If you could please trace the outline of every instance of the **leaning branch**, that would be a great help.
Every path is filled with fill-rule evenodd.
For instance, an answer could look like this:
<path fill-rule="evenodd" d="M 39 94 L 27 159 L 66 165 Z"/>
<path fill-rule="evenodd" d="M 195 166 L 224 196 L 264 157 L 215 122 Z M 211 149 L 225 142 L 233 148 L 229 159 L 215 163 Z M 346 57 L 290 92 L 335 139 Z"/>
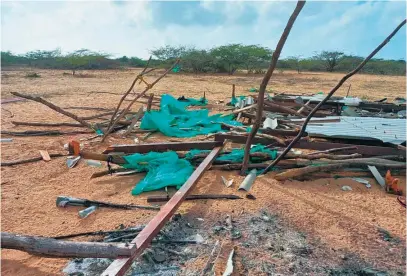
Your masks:
<path fill-rule="evenodd" d="M 293 25 L 297 17 L 305 4 L 305 1 L 298 1 L 296 7 L 294 11 L 290 17 L 277 45 L 276 49 L 273 53 L 271 62 L 267 72 L 260 86 L 257 102 L 257 108 L 256 119 L 252 129 L 248 137 L 246 142 L 244 158 L 242 164 L 241 174 L 244 174 L 247 169 L 248 164 L 249 160 L 250 149 L 254 138 L 260 126 L 261 121 L 264 107 L 264 97 L 267 85 L 272 75 L 275 68 L 281 52 L 287 39 Z"/>
<path fill-rule="evenodd" d="M 102 142 L 106 139 L 107 136 L 111 133 L 115 126 L 118 121 L 123 118 L 123 117 L 130 109 L 133 104 L 149 90 L 153 88 L 156 83 L 157 83 L 170 72 L 175 65 L 179 63 L 180 59 L 176 59 L 178 60 L 162 75 L 155 81 L 151 84 L 146 87 L 143 92 L 139 93 L 129 104 L 110 125 L 107 130 L 103 137 Z M 118 108 L 121 105 L 122 99 L 119 106 L 118 104 Z M 126 92 L 126 94 L 130 93 L 131 92 Z M 113 115 L 112 117 L 112 118 L 116 115 Z"/>
<path fill-rule="evenodd" d="M 34 101 L 41 103 L 47 106 L 57 112 L 69 117 L 82 124 L 82 125 L 91 129 L 93 129 L 92 125 L 87 122 L 81 118 L 72 113 L 69 112 L 57 106 L 52 103 L 47 101 L 40 97 L 36 96 L 32 96 L 24 94 L 22 94 L 18 92 L 12 92 L 10 93 L 16 96 Z"/>

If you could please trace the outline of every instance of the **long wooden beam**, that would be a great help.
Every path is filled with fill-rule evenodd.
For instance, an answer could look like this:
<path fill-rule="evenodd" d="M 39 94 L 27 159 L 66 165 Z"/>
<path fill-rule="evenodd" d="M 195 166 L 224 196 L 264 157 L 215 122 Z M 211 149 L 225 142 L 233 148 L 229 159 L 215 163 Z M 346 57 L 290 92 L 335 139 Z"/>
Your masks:
<path fill-rule="evenodd" d="M 130 244 L 132 253 L 130 257 L 116 259 L 102 274 L 103 276 L 124 275 L 133 262 L 144 250 L 148 246 L 164 225 L 176 211 L 190 191 L 194 188 L 205 171 L 210 167 L 212 163 L 223 148 L 223 143 L 221 146 L 215 147 L 188 179 L 185 183 L 162 208 L 158 213 L 147 225 Z"/>
<path fill-rule="evenodd" d="M 200 142 L 180 142 L 158 143 L 139 144 L 119 145 L 112 145 L 107 148 L 103 153 L 105 154 L 113 152 L 120 152 L 128 154 L 131 153 L 147 153 L 153 151 L 158 152 L 162 152 L 170 150 L 173 151 L 185 151 L 193 149 L 209 150 L 222 145 L 222 142 L 210 141 L 202 141 Z"/>
<path fill-rule="evenodd" d="M 295 148 L 303 149 L 322 150 L 326 150 L 334 148 L 349 147 L 355 146 L 358 148 L 349 149 L 345 151 L 348 153 L 359 153 L 365 156 L 393 155 L 403 156 L 406 157 L 406 151 L 394 148 L 388 147 L 373 146 L 359 145 L 338 143 L 326 142 L 312 142 L 304 140 L 300 140 L 295 144 Z M 242 136 L 229 134 L 215 134 L 215 141 L 221 142 L 228 138 L 231 142 L 244 144 L 246 141 L 246 136 Z M 264 138 L 259 138 L 255 137 L 253 143 L 258 143 L 268 145 L 276 142 L 276 141 Z"/>
<path fill-rule="evenodd" d="M 131 256 L 131 249 L 123 243 L 117 244 L 113 244 L 97 242 L 83 242 L 63 241 L 50 238 L 35 236 L 19 235 L 5 232 L 1 232 L 1 247 L 4 249 L 13 249 L 23 251 L 34 255 L 38 255 L 43 257 L 62 258 L 74 257 L 85 258 L 114 258 L 126 256 Z"/>

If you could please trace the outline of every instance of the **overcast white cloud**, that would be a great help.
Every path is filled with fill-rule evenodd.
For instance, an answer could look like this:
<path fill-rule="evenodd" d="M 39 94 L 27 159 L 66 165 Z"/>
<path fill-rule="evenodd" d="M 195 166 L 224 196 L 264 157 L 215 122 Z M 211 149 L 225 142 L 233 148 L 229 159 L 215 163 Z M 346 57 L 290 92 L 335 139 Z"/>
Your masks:
<path fill-rule="evenodd" d="M 229 43 L 259 44 L 274 48 L 287 20 L 295 6 L 296 2 L 250 2 L 236 1 L 222 2 L 214 1 L 192 2 L 156 2 L 134 1 L 127 2 L 107 1 L 89 1 L 85 2 L 67 1 L 43 2 L 14 2 L 1 1 L 2 27 L 2 51 L 9 50 L 16 53 L 22 53 L 36 49 L 49 50 L 59 47 L 66 52 L 83 48 L 110 53 L 116 56 L 124 55 L 148 58 L 149 50 L 167 44 L 183 44 L 206 48 Z M 406 2 L 307 2 L 295 25 L 282 54 L 283 56 L 298 55 L 309 56 L 319 50 L 338 50 L 359 55 L 367 55 L 406 15 Z M 405 29 L 380 53 L 379 57 L 399 59 L 406 57 L 406 34 Z"/>

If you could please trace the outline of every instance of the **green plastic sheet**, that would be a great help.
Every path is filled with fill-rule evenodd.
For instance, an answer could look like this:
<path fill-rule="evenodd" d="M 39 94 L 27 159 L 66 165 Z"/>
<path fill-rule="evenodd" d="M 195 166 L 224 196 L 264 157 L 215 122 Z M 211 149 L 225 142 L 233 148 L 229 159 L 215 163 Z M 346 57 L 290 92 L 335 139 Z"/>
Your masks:
<path fill-rule="evenodd" d="M 243 161 L 244 153 L 244 148 L 239 148 L 241 149 L 234 149 L 229 153 L 223 154 L 220 156 L 216 158 L 216 160 L 221 161 L 229 161 L 232 163 L 240 163 Z M 275 150 L 271 150 L 265 147 L 264 145 L 258 144 L 259 145 L 255 145 L 251 148 L 250 153 L 265 153 L 270 155 L 273 160 L 277 157 L 277 151 Z M 211 151 L 207 150 L 197 150 L 195 149 L 190 151 L 185 155 L 185 159 L 190 160 L 196 155 L 209 152 Z M 254 162 L 258 161 L 256 157 L 251 157 L 250 161 Z"/>
<path fill-rule="evenodd" d="M 233 120 L 233 115 L 223 116 L 221 114 L 209 115 L 208 109 L 190 110 L 185 109 L 191 104 L 188 102 L 178 101 L 170 95 L 166 94 L 161 96 L 160 111 L 154 111 L 146 112 L 142 120 L 140 127 L 141 129 L 150 130 L 158 130 L 166 136 L 175 137 L 193 137 L 199 135 L 205 135 L 211 133 L 216 133 L 222 131 L 221 127 L 221 123 L 226 123 L 232 125 L 239 126 L 243 125 L 241 123 Z"/>
<path fill-rule="evenodd" d="M 132 195 L 138 195 L 144 192 L 162 189 L 162 188 L 171 186 L 178 189 L 183 185 L 193 172 L 194 168 L 189 161 L 196 155 L 198 154 L 210 152 L 210 150 L 199 150 L 195 149 L 187 152 L 185 159 L 180 159 L 176 152 L 171 151 L 159 153 L 160 152 L 150 152 L 146 154 L 135 154 L 123 156 L 127 163 L 127 164 L 122 165 L 124 168 L 136 170 L 140 172 L 147 172 L 146 176 L 131 190 Z M 233 149 L 230 153 L 224 154 L 216 159 L 220 161 L 229 161 L 232 163 L 239 163 L 243 161 L 244 149 Z M 274 160 L 277 155 L 277 151 L 268 149 L 261 145 L 254 145 L 250 151 L 251 153 L 260 152 L 269 154 Z M 256 158 L 251 158 L 250 162 L 257 162 Z"/>
<path fill-rule="evenodd" d="M 143 192 L 156 190 L 170 186 L 174 186 L 178 189 L 182 186 L 193 172 L 194 168 L 189 161 L 183 159 L 179 159 L 178 155 L 174 152 L 169 151 L 161 153 L 156 152 L 152 152 L 145 154 L 135 154 L 124 156 L 123 157 L 127 162 L 128 164 L 123 165 L 124 168 L 137 170 L 141 172 L 146 171 L 147 175 L 132 189 L 132 195 L 137 195 Z"/>

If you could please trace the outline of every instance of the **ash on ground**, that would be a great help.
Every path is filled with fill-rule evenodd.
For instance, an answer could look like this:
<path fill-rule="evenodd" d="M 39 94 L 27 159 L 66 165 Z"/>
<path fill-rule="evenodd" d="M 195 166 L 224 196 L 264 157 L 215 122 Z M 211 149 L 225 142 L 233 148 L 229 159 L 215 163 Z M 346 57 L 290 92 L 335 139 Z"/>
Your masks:
<path fill-rule="evenodd" d="M 160 232 L 160 233 L 153 241 L 151 246 L 145 250 L 140 257 L 135 260 L 126 275 L 128 276 L 137 275 L 146 275 L 165 276 L 178 275 L 183 269 L 185 262 L 197 257 L 202 247 L 205 247 L 205 241 L 198 228 L 198 222 L 190 222 L 186 217 L 176 214 L 166 225 Z M 83 259 L 74 259 L 69 262 L 67 266 L 63 269 L 63 274 L 71 276 L 86 276 L 101 275 L 106 268 L 114 261 L 110 259 L 90 258 Z M 120 242 L 127 242 L 125 239 Z"/>
<path fill-rule="evenodd" d="M 235 252 L 234 262 L 236 275 L 339 275 L 379 276 L 390 275 L 405 275 L 404 271 L 384 271 L 380 269 L 374 268 L 372 264 L 364 260 L 360 256 L 344 251 L 338 251 L 334 252 L 331 248 L 319 241 L 309 239 L 306 234 L 296 230 L 274 215 L 263 210 L 256 216 L 239 216 L 230 219 L 227 215 L 225 220 L 220 221 L 212 227 L 212 234 L 208 240 L 225 238 L 230 241 L 237 250 Z"/>

